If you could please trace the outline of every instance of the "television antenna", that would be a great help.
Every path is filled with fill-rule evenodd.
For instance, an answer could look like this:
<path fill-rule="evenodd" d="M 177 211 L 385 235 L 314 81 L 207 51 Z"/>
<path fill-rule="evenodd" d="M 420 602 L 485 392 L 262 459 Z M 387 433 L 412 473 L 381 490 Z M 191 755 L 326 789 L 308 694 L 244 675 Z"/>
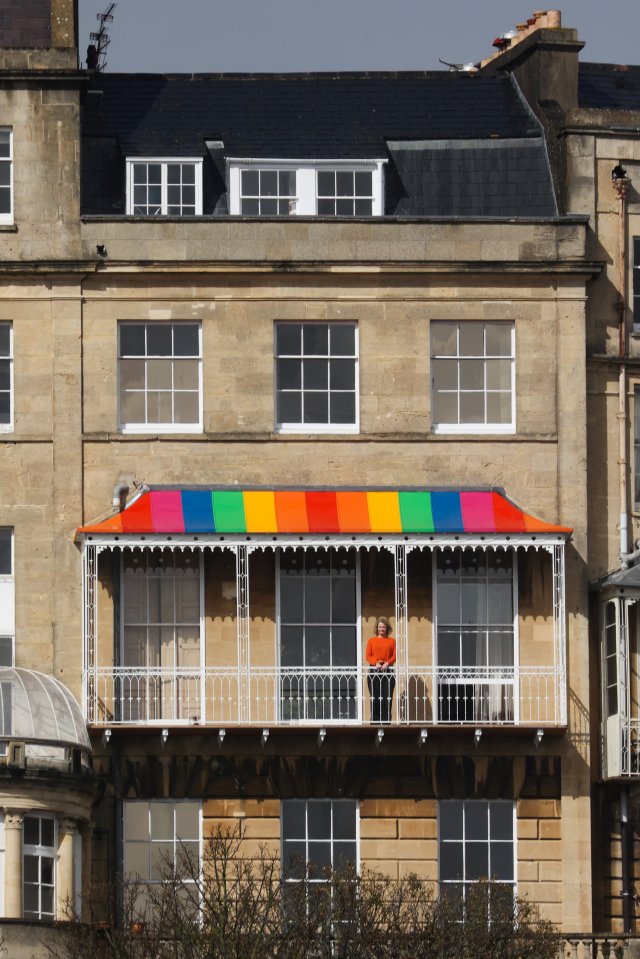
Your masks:
<path fill-rule="evenodd" d="M 114 18 L 113 12 L 118 3 L 112 1 L 104 12 L 97 14 L 97 18 L 100 24 L 99 31 L 89 33 L 91 42 L 87 50 L 87 68 L 101 72 L 107 67 L 107 49 L 110 43 L 110 38 L 108 32 L 108 24 L 112 23 Z"/>

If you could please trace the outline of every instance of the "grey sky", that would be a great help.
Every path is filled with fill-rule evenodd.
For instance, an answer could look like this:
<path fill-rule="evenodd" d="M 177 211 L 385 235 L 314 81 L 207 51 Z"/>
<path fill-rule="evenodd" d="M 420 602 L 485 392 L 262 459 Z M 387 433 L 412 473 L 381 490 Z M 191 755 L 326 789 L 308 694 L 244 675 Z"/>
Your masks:
<path fill-rule="evenodd" d="M 108 70 L 139 72 L 205 72 L 442 69 L 438 57 L 455 62 L 476 61 L 492 52 L 491 40 L 542 7 L 533 0 L 345 0 L 118 0 L 110 30 Z M 564 0 L 561 6 L 564 26 L 578 27 L 580 38 L 587 42 L 581 58 L 604 62 L 639 63 L 640 0 Z M 108 0 L 80 0 L 80 50 L 83 61 L 91 31 L 98 29 L 96 14 L 108 8 Z"/>

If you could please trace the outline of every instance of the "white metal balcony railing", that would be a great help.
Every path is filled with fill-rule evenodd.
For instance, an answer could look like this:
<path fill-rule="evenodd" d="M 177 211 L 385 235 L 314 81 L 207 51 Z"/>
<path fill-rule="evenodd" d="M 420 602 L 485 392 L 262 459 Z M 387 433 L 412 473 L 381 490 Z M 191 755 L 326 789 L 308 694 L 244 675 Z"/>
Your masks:
<path fill-rule="evenodd" d="M 85 677 L 87 720 L 93 726 L 120 724 L 146 725 L 155 724 L 226 726 L 243 725 L 270 726 L 344 724 L 366 724 L 385 718 L 388 699 L 391 725 L 425 724 L 558 725 L 566 724 L 565 679 L 563 670 L 555 667 L 450 667 L 439 669 L 412 666 L 394 675 L 395 690 L 382 683 L 377 710 L 367 683 L 368 670 L 355 668 L 291 668 L 253 667 L 244 670 L 233 667 L 211 667 L 200 669 L 110 667 L 92 669 Z"/>
<path fill-rule="evenodd" d="M 628 719 L 621 718 L 621 744 L 622 754 L 621 775 L 626 776 L 636 776 L 640 775 L 640 719 L 636 718 Z"/>

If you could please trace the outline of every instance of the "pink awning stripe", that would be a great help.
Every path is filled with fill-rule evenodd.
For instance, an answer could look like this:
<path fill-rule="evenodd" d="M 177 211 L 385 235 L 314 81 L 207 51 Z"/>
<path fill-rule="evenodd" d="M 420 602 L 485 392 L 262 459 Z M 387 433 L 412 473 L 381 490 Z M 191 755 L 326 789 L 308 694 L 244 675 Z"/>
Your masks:
<path fill-rule="evenodd" d="M 492 492 L 461 492 L 461 508 L 465 532 L 488 533 L 493 533 L 497 532 L 493 506 Z"/>
<path fill-rule="evenodd" d="M 169 533 L 185 533 L 185 528 L 181 494 L 180 490 L 170 491 L 156 491 L 151 494 L 152 513 L 154 530 Z"/>

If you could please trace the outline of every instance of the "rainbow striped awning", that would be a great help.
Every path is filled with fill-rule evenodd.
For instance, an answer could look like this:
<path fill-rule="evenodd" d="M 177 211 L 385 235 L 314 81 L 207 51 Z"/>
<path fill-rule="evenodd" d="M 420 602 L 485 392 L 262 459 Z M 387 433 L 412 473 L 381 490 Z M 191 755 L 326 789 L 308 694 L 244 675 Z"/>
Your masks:
<path fill-rule="evenodd" d="M 252 489 L 155 488 L 145 491 L 120 512 L 102 521 L 80 527 L 78 534 L 330 534 L 427 534 L 431 533 L 492 534 L 570 534 L 572 529 L 542 521 L 526 513 L 498 490 L 380 490 Z"/>

